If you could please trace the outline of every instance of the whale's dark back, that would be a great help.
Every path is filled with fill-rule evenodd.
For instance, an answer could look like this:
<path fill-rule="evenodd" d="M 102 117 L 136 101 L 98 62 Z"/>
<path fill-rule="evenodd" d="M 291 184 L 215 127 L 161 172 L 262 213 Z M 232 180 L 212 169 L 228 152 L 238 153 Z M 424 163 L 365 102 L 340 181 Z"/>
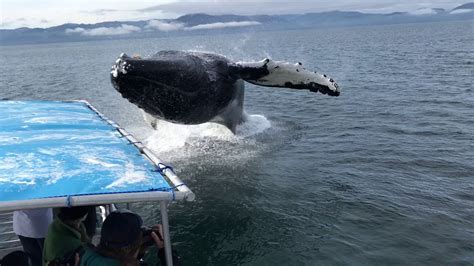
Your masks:
<path fill-rule="evenodd" d="M 155 117 L 184 124 L 198 124 L 207 122 L 219 115 L 240 92 L 244 88 L 236 83 L 237 78 L 230 75 L 228 69 L 228 61 L 225 57 L 213 54 L 183 52 L 179 51 L 162 51 L 149 58 L 145 59 L 122 56 L 114 67 L 115 72 L 111 77 L 114 87 L 127 99 Z"/>

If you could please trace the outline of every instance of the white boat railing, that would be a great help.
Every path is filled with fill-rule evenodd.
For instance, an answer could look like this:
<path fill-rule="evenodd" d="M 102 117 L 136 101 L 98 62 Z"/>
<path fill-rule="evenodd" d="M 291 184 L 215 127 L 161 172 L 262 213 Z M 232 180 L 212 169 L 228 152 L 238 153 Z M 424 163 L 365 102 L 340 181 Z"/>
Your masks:
<path fill-rule="evenodd" d="M 13 231 L 13 225 L 12 218 L 13 212 L 1 212 L 0 215 L 0 259 L 4 257 L 7 254 L 16 250 L 21 250 L 22 248 L 20 241 Z"/>

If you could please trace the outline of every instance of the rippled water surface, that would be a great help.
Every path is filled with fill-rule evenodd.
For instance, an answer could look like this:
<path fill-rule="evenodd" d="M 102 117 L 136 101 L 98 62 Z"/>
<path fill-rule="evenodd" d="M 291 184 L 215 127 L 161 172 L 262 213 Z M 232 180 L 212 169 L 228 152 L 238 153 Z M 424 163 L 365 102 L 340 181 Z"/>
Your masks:
<path fill-rule="evenodd" d="M 346 264 L 376 265 L 383 264 L 474 264 L 474 26 L 473 22 L 399 25 L 203 36 L 0 47 L 0 99 L 86 99 L 108 116 L 134 133 L 160 155 L 162 159 L 172 163 L 178 173 L 198 196 L 196 202 L 170 205 L 172 238 L 186 265 L 291 265 Z M 300 61 L 309 69 L 318 69 L 331 76 L 342 86 L 342 95 L 336 98 L 303 91 L 258 87 L 247 84 L 245 106 L 252 119 L 240 128 L 237 137 L 215 124 L 185 127 L 162 123 L 155 133 L 143 122 L 140 111 L 114 91 L 109 80 L 109 68 L 121 52 L 149 55 L 164 49 L 212 51 L 236 60 L 259 60 L 268 56 L 276 60 Z M 159 218 L 158 206 L 134 205 L 149 223 Z"/>

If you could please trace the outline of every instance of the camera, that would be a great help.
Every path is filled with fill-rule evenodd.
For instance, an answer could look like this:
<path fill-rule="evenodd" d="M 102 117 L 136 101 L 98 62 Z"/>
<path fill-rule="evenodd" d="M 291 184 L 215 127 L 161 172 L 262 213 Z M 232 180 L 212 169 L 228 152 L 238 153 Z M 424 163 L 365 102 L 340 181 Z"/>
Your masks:
<path fill-rule="evenodd" d="M 161 232 L 158 231 L 158 229 L 155 230 L 151 228 L 147 227 L 141 227 L 143 239 L 142 241 L 142 245 L 147 246 L 151 246 L 155 243 L 151 235 L 152 232 L 156 232 L 155 233 L 162 242 L 163 240 L 161 233 Z"/>

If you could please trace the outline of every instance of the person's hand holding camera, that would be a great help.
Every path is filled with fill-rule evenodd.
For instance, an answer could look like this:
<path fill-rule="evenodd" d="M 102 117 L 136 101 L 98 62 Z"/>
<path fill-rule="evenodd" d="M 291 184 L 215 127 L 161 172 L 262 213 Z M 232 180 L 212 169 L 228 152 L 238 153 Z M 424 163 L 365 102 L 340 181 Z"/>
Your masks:
<path fill-rule="evenodd" d="M 160 224 L 152 227 L 151 237 L 152 237 L 154 241 L 156 246 L 160 249 L 164 248 L 163 234 L 162 225 Z"/>

